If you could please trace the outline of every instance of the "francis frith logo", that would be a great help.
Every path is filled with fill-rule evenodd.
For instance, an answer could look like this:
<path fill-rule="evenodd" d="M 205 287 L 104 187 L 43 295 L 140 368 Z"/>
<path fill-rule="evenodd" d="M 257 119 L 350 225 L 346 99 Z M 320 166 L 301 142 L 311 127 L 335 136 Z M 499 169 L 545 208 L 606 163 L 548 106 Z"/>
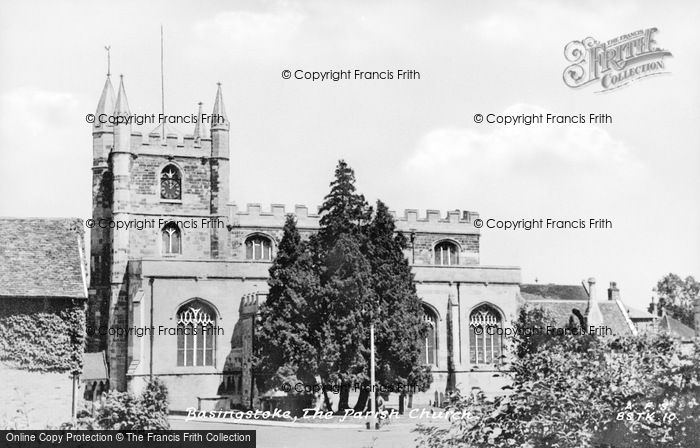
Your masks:
<path fill-rule="evenodd" d="M 636 31 L 616 37 L 605 42 L 601 42 L 591 37 L 573 41 L 566 45 L 564 53 L 567 60 L 572 63 L 564 70 L 563 79 L 566 85 L 572 88 L 577 88 L 592 85 L 599 83 L 600 88 L 597 92 L 610 91 L 627 85 L 635 81 L 651 76 L 667 73 L 664 57 L 672 55 L 670 51 L 660 48 L 655 41 L 655 34 L 658 28 L 649 28 Z"/>

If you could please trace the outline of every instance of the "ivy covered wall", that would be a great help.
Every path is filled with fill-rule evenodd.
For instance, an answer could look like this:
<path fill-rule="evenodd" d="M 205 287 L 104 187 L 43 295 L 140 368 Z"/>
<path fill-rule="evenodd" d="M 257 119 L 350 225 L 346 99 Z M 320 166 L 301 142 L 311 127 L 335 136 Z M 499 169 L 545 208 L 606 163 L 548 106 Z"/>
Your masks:
<path fill-rule="evenodd" d="M 64 372 L 79 375 L 82 371 L 82 362 L 85 345 L 85 301 L 80 299 L 40 298 L 1 298 L 0 303 L 0 362 L 8 366 L 31 371 L 54 372 Z"/>

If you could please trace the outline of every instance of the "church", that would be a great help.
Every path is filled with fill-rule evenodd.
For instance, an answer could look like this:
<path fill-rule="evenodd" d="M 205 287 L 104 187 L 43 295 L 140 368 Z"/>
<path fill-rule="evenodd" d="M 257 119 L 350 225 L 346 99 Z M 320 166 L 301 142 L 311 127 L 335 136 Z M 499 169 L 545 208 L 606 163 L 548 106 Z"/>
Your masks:
<path fill-rule="evenodd" d="M 286 215 L 293 212 L 302 237 L 318 231 L 320 215 L 305 205 L 297 205 L 291 210 L 276 204 L 266 207 L 252 203 L 242 208 L 230 199 L 230 162 L 236 160 L 236 148 L 229 147 L 230 124 L 226 114 L 222 86 L 218 84 L 211 116 L 222 117 L 209 127 L 197 122 L 188 135 L 180 136 L 162 125 L 147 135 L 137 132 L 129 121 L 93 123 L 93 194 L 90 245 L 90 286 L 88 292 L 88 352 L 106 351 L 111 387 L 120 390 L 139 390 L 151 376 L 166 382 L 170 395 L 170 409 L 178 411 L 205 404 L 219 408 L 249 408 L 257 405 L 251 354 L 255 341 L 255 314 L 266 296 L 268 272 L 277 249 Z M 405 253 L 413 271 L 417 290 L 430 331 L 424 342 L 425 362 L 432 367 L 433 382 L 429 391 L 411 395 L 408 406 L 440 405 L 448 388 L 457 387 L 466 392 L 475 388 L 496 393 L 507 381 L 498 369 L 506 343 L 503 336 L 474 330 L 483 326 L 509 327 L 521 304 L 530 301 L 548 306 L 562 323 L 582 314 L 623 332 L 636 332 L 617 294 L 610 290 L 607 300 L 596 300 L 594 279 L 580 286 L 522 285 L 520 267 L 490 266 L 480 264 L 480 230 L 473 224 L 479 215 L 473 211 L 408 210 L 394 214 L 397 228 L 411 241 Z M 116 96 L 109 74 L 98 102 L 96 116 L 131 116 L 123 77 L 120 81 Z"/>

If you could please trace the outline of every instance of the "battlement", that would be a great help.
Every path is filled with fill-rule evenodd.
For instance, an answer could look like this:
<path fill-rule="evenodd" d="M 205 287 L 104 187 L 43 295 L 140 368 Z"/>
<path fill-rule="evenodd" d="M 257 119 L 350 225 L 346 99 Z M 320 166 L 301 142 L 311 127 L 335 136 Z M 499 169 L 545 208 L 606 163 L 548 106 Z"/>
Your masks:
<path fill-rule="evenodd" d="M 446 212 L 445 218 L 441 218 L 442 214 L 439 210 L 430 209 L 426 210 L 424 217 L 419 218 L 419 211 L 416 209 L 405 209 L 402 217 L 397 217 L 397 213 L 394 211 L 390 211 L 390 212 L 397 222 L 402 221 L 409 223 L 425 222 L 438 223 L 457 223 L 470 224 L 479 217 L 479 212 L 471 211 L 450 210 Z"/>
<path fill-rule="evenodd" d="M 317 210 L 315 214 L 308 214 L 309 207 L 305 205 L 295 205 L 293 210 L 287 211 L 285 204 L 271 204 L 267 210 L 263 211 L 261 204 L 257 203 L 250 203 L 246 204 L 246 210 L 244 211 L 239 210 L 238 205 L 234 203 L 229 205 L 232 209 L 234 214 L 241 216 L 241 215 L 256 216 L 270 216 L 285 217 L 288 213 L 292 213 L 298 217 L 321 218 L 317 206 L 316 210 Z"/>
<path fill-rule="evenodd" d="M 397 230 L 405 232 L 440 233 L 479 234 L 479 229 L 473 226 L 473 222 L 479 217 L 479 213 L 472 211 L 449 210 L 444 214 L 438 210 L 428 209 L 422 216 L 417 209 L 405 209 L 402 216 L 397 216 L 396 211 L 390 211 L 396 222 Z M 258 227 L 281 228 L 284 224 L 285 218 L 288 213 L 294 214 L 297 218 L 298 227 L 303 228 L 318 229 L 321 215 L 317 207 L 315 213 L 309 213 L 309 207 L 305 205 L 295 205 L 293 210 L 288 210 L 286 206 L 281 204 L 274 204 L 264 209 L 259 203 L 249 203 L 244 210 L 239 209 L 238 205 L 229 203 L 229 222 L 236 226 L 245 227 Z"/>
<path fill-rule="evenodd" d="M 241 297 L 241 301 L 239 307 L 239 316 L 252 315 L 256 314 L 258 310 L 260 305 L 265 301 L 266 294 L 258 292 L 245 294 Z"/>
<path fill-rule="evenodd" d="M 211 156 L 211 138 L 203 138 L 196 140 L 194 135 L 185 135 L 181 137 L 173 133 L 168 133 L 164 142 L 159 133 L 150 132 L 145 138 L 141 132 L 131 132 L 130 148 L 135 155 L 155 155 L 159 156 L 166 155 L 180 156 L 201 157 L 207 157 Z"/>
<path fill-rule="evenodd" d="M 396 229 L 406 233 L 443 233 L 466 234 L 480 234 L 479 228 L 474 227 L 473 223 L 480 215 L 474 211 L 461 211 L 457 209 L 447 211 L 444 215 L 440 210 L 429 209 L 421 216 L 418 210 L 414 209 L 406 209 L 401 217 L 394 211 L 389 211 L 395 219 Z"/>
<path fill-rule="evenodd" d="M 247 227 L 282 228 L 286 219 L 286 214 L 293 213 L 297 218 L 297 225 L 299 228 L 318 229 L 319 225 L 320 215 L 316 207 L 316 213 L 309 213 L 309 208 L 305 205 L 295 205 L 293 210 L 287 210 L 286 206 L 281 204 L 273 204 L 264 210 L 260 204 L 256 203 L 248 203 L 244 212 L 235 204 L 229 204 L 228 217 L 229 215 L 229 222 L 236 226 Z"/>

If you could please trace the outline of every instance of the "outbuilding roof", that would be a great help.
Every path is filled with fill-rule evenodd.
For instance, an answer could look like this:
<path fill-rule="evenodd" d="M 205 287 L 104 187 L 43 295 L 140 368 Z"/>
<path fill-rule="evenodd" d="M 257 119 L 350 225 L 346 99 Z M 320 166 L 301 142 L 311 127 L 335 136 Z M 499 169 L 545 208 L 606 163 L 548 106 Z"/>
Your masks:
<path fill-rule="evenodd" d="M 0 218 L 0 297 L 46 297 L 87 298 L 87 292 L 85 272 L 86 267 L 82 223 L 79 219 L 63 218 L 56 219 L 44 218 Z"/>

